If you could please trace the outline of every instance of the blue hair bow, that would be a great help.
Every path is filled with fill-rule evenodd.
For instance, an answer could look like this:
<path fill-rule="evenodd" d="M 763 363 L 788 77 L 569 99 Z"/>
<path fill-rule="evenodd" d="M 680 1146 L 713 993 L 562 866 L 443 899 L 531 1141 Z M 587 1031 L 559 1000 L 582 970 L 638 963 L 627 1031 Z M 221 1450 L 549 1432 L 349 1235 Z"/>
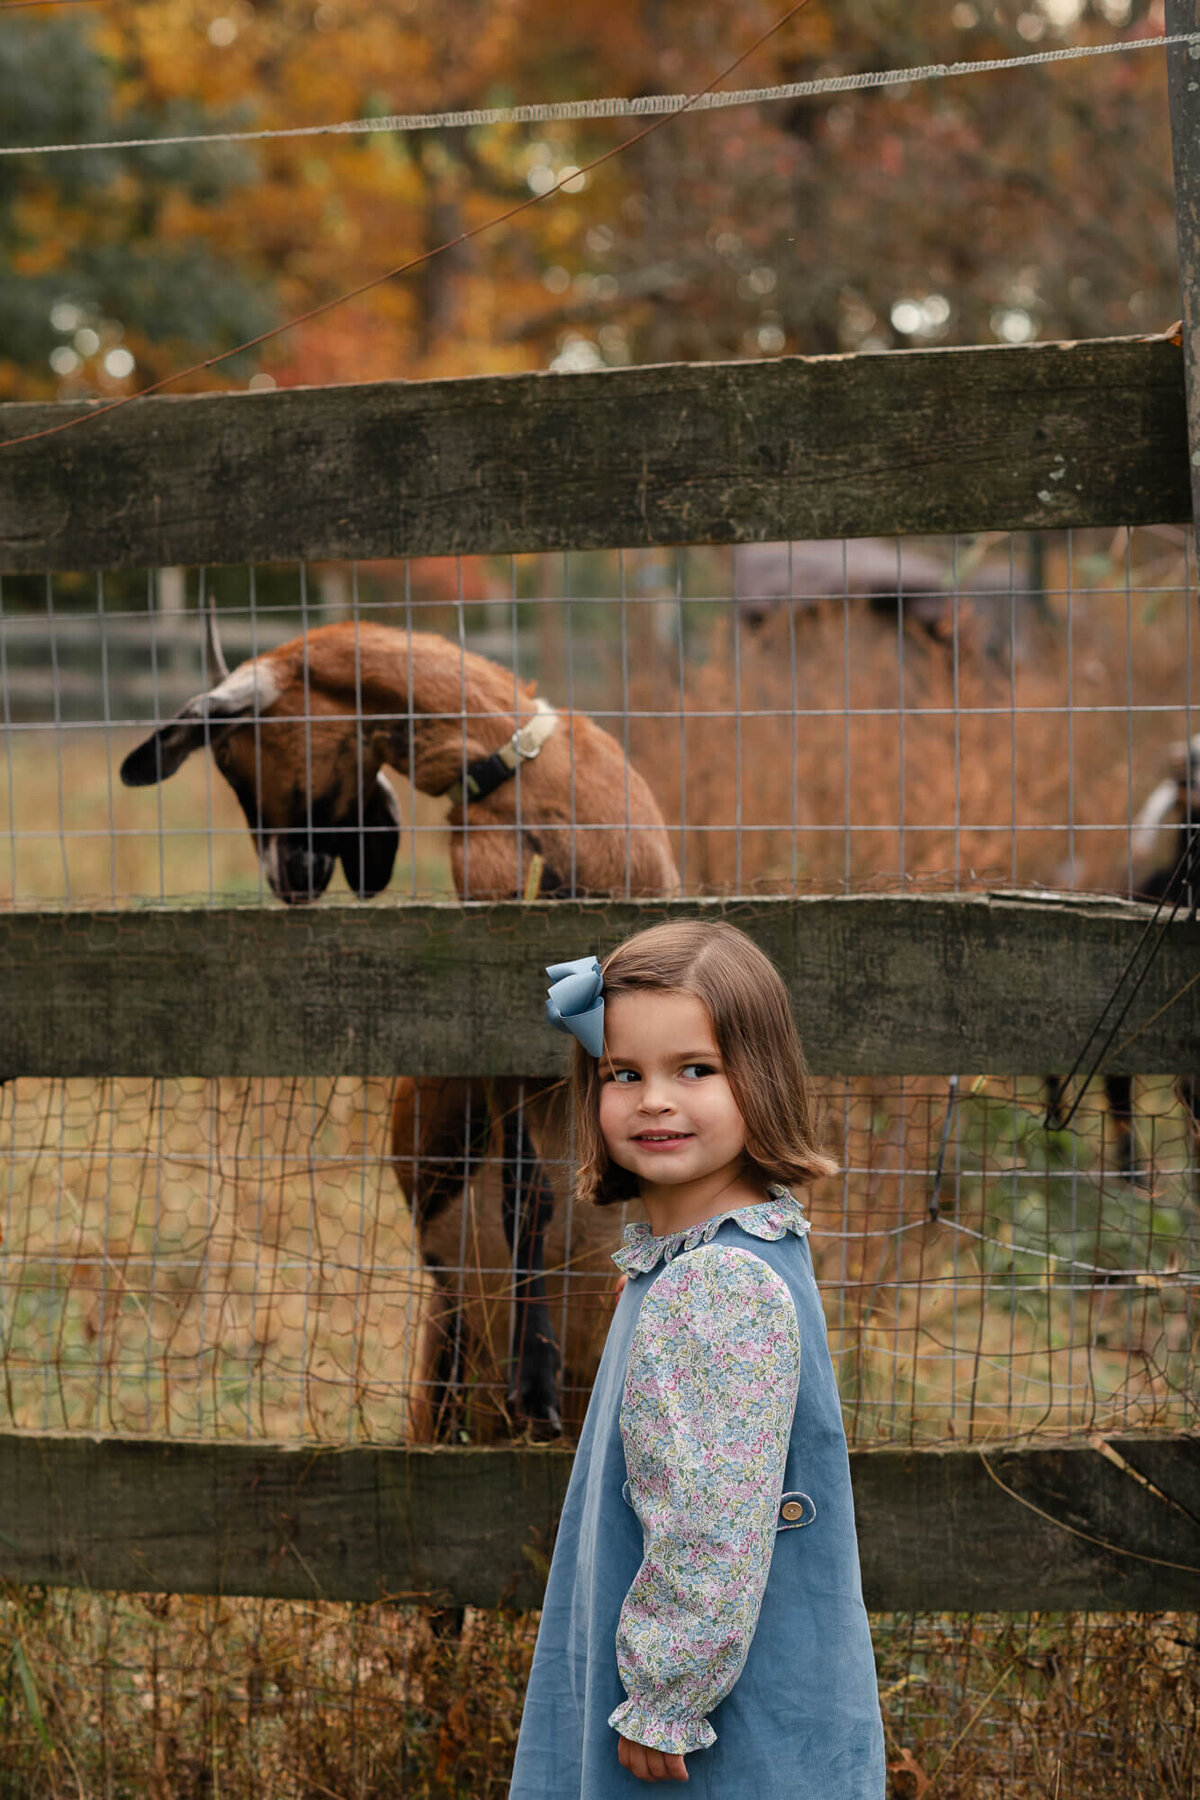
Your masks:
<path fill-rule="evenodd" d="M 546 1004 L 546 1016 L 551 1025 L 574 1036 L 590 1054 L 599 1059 L 603 1049 L 603 1019 L 604 1013 L 603 984 L 600 966 L 594 956 L 586 956 L 575 960 L 548 966 L 545 971 L 551 982 Z"/>

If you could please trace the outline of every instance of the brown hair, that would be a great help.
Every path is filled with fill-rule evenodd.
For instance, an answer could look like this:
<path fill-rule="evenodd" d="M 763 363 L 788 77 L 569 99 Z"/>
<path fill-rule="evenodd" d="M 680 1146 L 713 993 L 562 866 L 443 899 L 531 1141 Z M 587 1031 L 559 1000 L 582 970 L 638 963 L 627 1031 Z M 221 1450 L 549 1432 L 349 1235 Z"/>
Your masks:
<path fill-rule="evenodd" d="M 605 1001 L 639 990 L 686 993 L 698 997 L 707 1009 L 729 1084 L 746 1126 L 746 1163 L 763 1181 L 793 1186 L 807 1185 L 835 1171 L 836 1164 L 822 1153 L 811 1077 L 794 1024 L 785 985 L 773 963 L 743 932 L 723 921 L 686 920 L 651 927 L 616 947 L 602 963 Z M 577 1042 L 574 1053 L 573 1077 L 577 1138 L 576 1197 L 602 1205 L 637 1197 L 635 1175 L 611 1162 L 599 1126 L 600 1064 Z"/>

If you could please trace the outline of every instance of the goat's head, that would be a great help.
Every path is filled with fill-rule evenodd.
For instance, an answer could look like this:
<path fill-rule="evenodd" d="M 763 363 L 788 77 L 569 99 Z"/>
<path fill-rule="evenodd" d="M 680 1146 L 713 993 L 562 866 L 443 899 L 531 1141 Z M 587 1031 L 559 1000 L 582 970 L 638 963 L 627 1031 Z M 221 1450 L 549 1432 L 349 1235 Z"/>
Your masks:
<path fill-rule="evenodd" d="M 853 597 L 865 599 L 872 612 L 895 622 L 898 617 L 935 640 L 949 641 L 954 629 L 953 569 L 929 554 L 885 540 L 863 539 L 738 545 L 733 552 L 738 619 L 753 631 L 761 630 L 775 614 L 790 608 L 798 615 L 816 615 L 817 610 Z"/>
<path fill-rule="evenodd" d="M 1144 860 L 1156 856 L 1171 843 L 1171 838 L 1160 838 L 1160 834 L 1200 828 L 1200 733 L 1196 733 L 1187 743 L 1177 745 L 1171 770 L 1155 788 L 1135 818 L 1133 828 L 1133 853 Z"/>
<path fill-rule="evenodd" d="M 193 752 L 207 747 L 243 809 L 265 877 L 276 896 L 290 905 L 314 901 L 325 891 L 339 857 L 351 888 L 362 898 L 375 896 L 390 879 L 399 843 L 400 815 L 396 797 L 382 766 L 383 736 L 365 732 L 345 691 L 344 670 L 325 670 L 321 646 L 310 637 L 227 671 L 210 616 L 210 662 L 221 678 L 213 688 L 193 699 L 125 758 L 119 774 L 125 786 L 149 786 L 170 778 Z"/>

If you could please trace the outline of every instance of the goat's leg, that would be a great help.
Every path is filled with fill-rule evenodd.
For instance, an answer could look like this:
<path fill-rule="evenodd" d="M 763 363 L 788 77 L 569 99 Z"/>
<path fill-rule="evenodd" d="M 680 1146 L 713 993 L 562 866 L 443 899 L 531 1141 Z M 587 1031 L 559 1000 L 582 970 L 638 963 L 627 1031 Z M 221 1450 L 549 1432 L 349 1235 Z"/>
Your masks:
<path fill-rule="evenodd" d="M 396 1084 L 392 1108 L 392 1164 L 419 1230 L 445 1211 L 446 1207 L 460 1198 L 465 1184 L 479 1173 L 487 1152 L 491 1121 L 484 1082 L 460 1078 L 401 1078 Z"/>
<path fill-rule="evenodd" d="M 1122 1179 L 1148 1186 L 1148 1173 L 1138 1169 L 1137 1144 L 1133 1118 L 1133 1077 L 1128 1075 L 1107 1075 L 1104 1083 L 1113 1137 L 1115 1141 L 1117 1166 Z"/>
<path fill-rule="evenodd" d="M 411 1210 L 426 1264 L 436 1282 L 436 1303 L 422 1322 L 417 1357 L 417 1391 L 411 1412 L 411 1428 L 415 1441 L 432 1441 L 449 1436 L 460 1421 L 465 1359 L 464 1274 L 431 1252 L 426 1239 L 430 1226 L 456 1203 L 461 1205 L 464 1187 L 479 1171 L 487 1149 L 491 1123 L 484 1083 L 465 1080 L 403 1077 L 396 1084 L 392 1105 L 391 1162 Z"/>
<path fill-rule="evenodd" d="M 455 1294 L 453 1273 L 428 1258 L 424 1261 L 433 1283 L 433 1295 L 426 1305 L 418 1334 L 415 1358 L 415 1390 L 409 1410 L 410 1442 L 429 1443 L 443 1441 L 452 1436 L 459 1423 L 460 1408 L 458 1403 L 462 1382 L 462 1319 L 461 1296 Z"/>
<path fill-rule="evenodd" d="M 562 1429 L 558 1387 L 559 1349 L 548 1309 L 545 1276 L 545 1234 L 553 1214 L 554 1196 L 544 1168 L 534 1149 L 519 1110 L 512 1110 L 503 1118 L 503 1214 L 505 1234 L 513 1259 L 513 1287 L 516 1319 L 509 1400 L 526 1418 L 536 1438 L 560 1436 Z"/>
<path fill-rule="evenodd" d="M 1046 1104 L 1044 1119 L 1046 1129 L 1050 1131 L 1062 1130 L 1065 1117 L 1066 1084 L 1061 1076 L 1055 1075 L 1048 1075 L 1043 1078 Z"/>

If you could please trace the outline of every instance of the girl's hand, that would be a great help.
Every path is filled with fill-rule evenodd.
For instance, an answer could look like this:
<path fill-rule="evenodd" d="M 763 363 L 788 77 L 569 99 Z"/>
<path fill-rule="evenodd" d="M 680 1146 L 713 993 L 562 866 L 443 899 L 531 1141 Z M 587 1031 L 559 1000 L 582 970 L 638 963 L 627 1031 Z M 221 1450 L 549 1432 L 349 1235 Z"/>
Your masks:
<path fill-rule="evenodd" d="M 639 1744 L 620 1735 L 618 1750 L 619 1762 L 640 1780 L 654 1782 L 666 1779 L 685 1781 L 689 1779 L 683 1755 L 663 1752 L 657 1749 Z"/>

